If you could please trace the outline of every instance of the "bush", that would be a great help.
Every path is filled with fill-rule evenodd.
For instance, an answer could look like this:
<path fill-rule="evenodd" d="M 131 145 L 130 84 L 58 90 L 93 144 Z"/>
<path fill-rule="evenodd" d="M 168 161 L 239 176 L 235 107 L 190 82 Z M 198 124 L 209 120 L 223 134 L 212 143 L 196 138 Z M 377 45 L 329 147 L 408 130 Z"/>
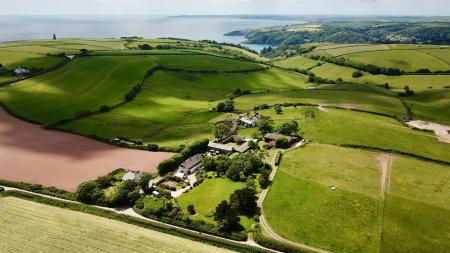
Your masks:
<path fill-rule="evenodd" d="M 276 147 L 279 148 L 287 148 L 289 147 L 289 143 L 287 139 L 288 138 L 283 137 L 279 137 L 276 141 Z"/>
<path fill-rule="evenodd" d="M 291 122 L 286 122 L 281 125 L 278 129 L 279 133 L 285 135 L 295 135 L 297 134 L 299 130 L 299 126 L 297 122 L 295 121 L 289 121 Z"/>
<path fill-rule="evenodd" d="M 188 211 L 190 215 L 194 215 L 196 212 L 193 204 L 191 204 L 187 206 L 187 211 Z"/>
<path fill-rule="evenodd" d="M 81 202 L 87 204 L 98 204 L 103 205 L 105 201 L 105 197 L 103 191 L 100 184 L 96 181 L 91 180 L 83 183 L 79 185 L 76 191 L 76 199 Z"/>
<path fill-rule="evenodd" d="M 110 111 L 110 107 L 106 105 L 102 105 L 99 110 L 101 111 L 99 112 L 106 113 L 104 112 L 109 112 Z"/>
<path fill-rule="evenodd" d="M 157 151 L 159 150 L 159 146 L 156 144 L 148 144 L 147 149 L 149 151 Z"/>
<path fill-rule="evenodd" d="M 270 174 L 270 170 L 263 170 L 259 178 L 259 183 L 261 188 L 264 189 L 268 188 L 268 187 L 270 184 L 270 178 L 269 180 Z"/>
<path fill-rule="evenodd" d="M 234 105 L 234 101 L 232 100 L 228 100 L 224 102 L 220 102 L 217 106 L 216 109 L 218 112 L 233 112 L 235 109 Z"/>
<path fill-rule="evenodd" d="M 6 192 L 4 191 L 6 190 L 2 187 L 0 187 L 0 193 Z"/>
<path fill-rule="evenodd" d="M 278 166 L 280 164 L 282 156 L 282 152 L 280 151 L 278 151 L 276 155 L 275 161 L 275 165 Z"/>
<path fill-rule="evenodd" d="M 354 78 L 358 78 L 363 76 L 363 75 L 362 71 L 359 70 L 354 72 L 353 71 L 352 76 Z"/>

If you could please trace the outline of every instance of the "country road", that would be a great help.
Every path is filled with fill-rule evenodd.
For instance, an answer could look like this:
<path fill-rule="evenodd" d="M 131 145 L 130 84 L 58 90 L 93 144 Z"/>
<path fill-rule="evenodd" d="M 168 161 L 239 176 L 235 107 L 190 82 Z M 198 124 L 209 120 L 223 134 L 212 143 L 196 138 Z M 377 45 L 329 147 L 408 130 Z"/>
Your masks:
<path fill-rule="evenodd" d="M 261 212 L 260 219 L 260 224 L 263 229 L 274 239 L 284 243 L 292 245 L 301 249 L 307 250 L 312 252 L 325 253 L 331 253 L 331 252 L 323 249 L 296 242 L 288 240 L 277 233 L 271 228 L 266 219 L 263 208 L 263 202 L 266 197 L 269 190 L 270 186 L 268 188 L 264 189 L 261 193 L 257 202 L 258 207 L 259 207 Z M 272 167 L 272 171 L 269 177 L 270 181 L 274 182 L 273 181 L 277 172 L 278 168 L 275 164 L 276 155 L 275 155 L 270 163 Z M 288 151 L 301 147 L 307 143 L 302 140 L 292 148 L 281 152 L 284 153 Z"/>

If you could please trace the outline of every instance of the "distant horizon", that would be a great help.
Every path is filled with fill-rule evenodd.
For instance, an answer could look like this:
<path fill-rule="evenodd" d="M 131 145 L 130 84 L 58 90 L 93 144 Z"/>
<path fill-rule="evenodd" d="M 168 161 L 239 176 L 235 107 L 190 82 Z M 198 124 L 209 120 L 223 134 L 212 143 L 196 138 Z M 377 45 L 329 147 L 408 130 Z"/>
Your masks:
<path fill-rule="evenodd" d="M 211 0 L 207 1 L 199 0 L 168 0 L 163 2 L 155 0 L 42 0 L 38 1 L 30 0 L 0 0 L 0 15 L 162 15 L 166 16 L 189 15 L 266 15 L 269 9 L 271 15 L 329 15 L 360 16 L 372 15 L 377 16 L 450 16 L 450 1 L 446 0 L 276 0 Z"/>

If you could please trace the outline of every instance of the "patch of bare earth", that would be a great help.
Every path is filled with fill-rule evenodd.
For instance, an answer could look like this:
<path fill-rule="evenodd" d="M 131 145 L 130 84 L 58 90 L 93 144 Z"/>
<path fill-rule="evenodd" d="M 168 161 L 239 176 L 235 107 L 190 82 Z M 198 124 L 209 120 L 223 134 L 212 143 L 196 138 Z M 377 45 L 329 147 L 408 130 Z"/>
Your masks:
<path fill-rule="evenodd" d="M 318 104 L 317 106 L 319 110 L 326 112 L 328 111 L 328 105 L 326 104 Z"/>
<path fill-rule="evenodd" d="M 386 183 L 388 175 L 388 170 L 390 165 L 391 159 L 391 155 L 389 154 L 380 154 L 376 156 L 376 159 L 378 162 L 381 174 L 380 179 L 380 183 L 381 193 L 384 194 L 385 190 Z"/>
<path fill-rule="evenodd" d="M 425 130 L 429 130 L 434 132 L 438 141 L 449 143 L 450 143 L 450 135 L 449 130 L 450 132 L 450 126 L 429 122 L 418 120 L 412 120 L 414 121 L 410 121 L 406 122 L 408 125 L 416 128 Z"/>
<path fill-rule="evenodd" d="M 340 104 L 336 105 L 336 106 L 341 108 L 353 110 L 357 110 L 361 109 L 361 106 L 357 104 Z"/>
<path fill-rule="evenodd" d="M 159 162 L 172 156 L 172 153 L 158 152 L 151 152 L 121 148 L 110 145 L 80 136 L 61 132 L 44 130 L 39 126 L 16 119 L 0 108 L 0 178 L 5 180 L 40 184 L 70 191 L 74 191 L 79 184 L 106 174 L 117 168 L 126 168 L 150 172 L 155 171 Z"/>

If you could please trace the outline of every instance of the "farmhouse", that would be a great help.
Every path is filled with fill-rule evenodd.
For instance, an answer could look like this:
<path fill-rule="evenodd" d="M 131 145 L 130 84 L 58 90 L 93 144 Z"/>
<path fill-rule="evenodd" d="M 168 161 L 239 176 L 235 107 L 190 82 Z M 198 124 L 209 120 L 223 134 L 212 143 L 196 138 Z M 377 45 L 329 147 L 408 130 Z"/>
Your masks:
<path fill-rule="evenodd" d="M 137 172 L 134 172 L 130 171 L 128 172 L 122 177 L 122 181 L 126 181 L 128 180 L 135 181 L 135 182 L 139 180 L 141 177 L 142 176 L 141 173 Z"/>
<path fill-rule="evenodd" d="M 209 141 L 208 147 L 208 151 L 214 153 L 230 154 L 233 153 L 234 149 L 234 147 L 218 143 L 210 142 Z"/>
<path fill-rule="evenodd" d="M 235 151 L 240 152 L 238 153 L 243 153 L 247 151 L 250 148 L 249 143 L 248 141 L 239 146 L 235 147 Z"/>
<path fill-rule="evenodd" d="M 199 167 L 201 162 L 203 158 L 201 154 L 198 154 L 192 157 L 191 157 L 183 162 L 179 167 L 175 175 L 176 176 L 182 178 L 187 178 L 187 176 L 196 172 Z"/>
<path fill-rule="evenodd" d="M 255 127 L 258 120 L 257 117 L 252 117 L 254 118 L 249 119 L 246 117 L 242 117 L 239 119 L 239 123 L 245 127 L 245 128 L 254 127 Z"/>
<path fill-rule="evenodd" d="M 29 74 L 30 72 L 31 71 L 25 68 L 19 67 L 17 67 L 14 71 L 14 72 L 16 75 L 20 75 Z"/>

